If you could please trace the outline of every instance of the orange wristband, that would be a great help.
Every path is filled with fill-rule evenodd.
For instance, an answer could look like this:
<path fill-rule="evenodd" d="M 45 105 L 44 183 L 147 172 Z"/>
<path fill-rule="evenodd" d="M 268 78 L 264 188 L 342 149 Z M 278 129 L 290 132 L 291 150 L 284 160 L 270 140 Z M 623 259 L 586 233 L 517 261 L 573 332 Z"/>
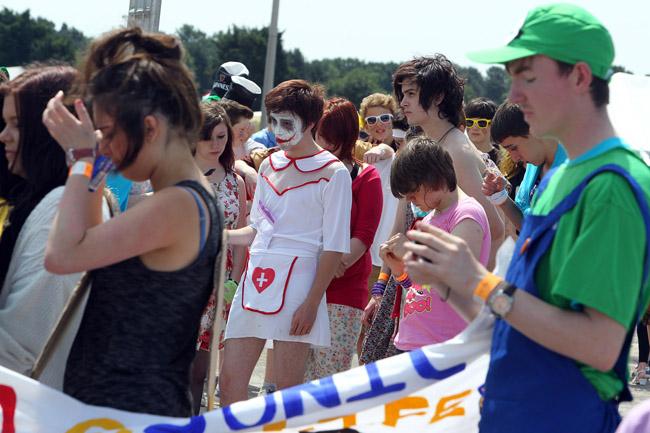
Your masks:
<path fill-rule="evenodd" d="M 92 175 L 93 168 L 93 164 L 83 161 L 76 161 L 70 168 L 68 176 L 77 175 L 82 175 L 90 179 Z"/>
<path fill-rule="evenodd" d="M 486 302 L 490 294 L 503 279 L 497 276 L 492 273 L 488 273 L 477 285 L 473 293 L 475 299 L 484 303 Z"/>
<path fill-rule="evenodd" d="M 378 281 L 382 281 L 386 282 L 389 280 L 390 276 L 389 274 L 382 272 L 381 272 L 378 277 Z"/>
<path fill-rule="evenodd" d="M 408 275 L 405 271 L 403 274 L 398 277 L 395 278 L 396 281 L 400 283 L 405 281 L 408 277 Z"/>

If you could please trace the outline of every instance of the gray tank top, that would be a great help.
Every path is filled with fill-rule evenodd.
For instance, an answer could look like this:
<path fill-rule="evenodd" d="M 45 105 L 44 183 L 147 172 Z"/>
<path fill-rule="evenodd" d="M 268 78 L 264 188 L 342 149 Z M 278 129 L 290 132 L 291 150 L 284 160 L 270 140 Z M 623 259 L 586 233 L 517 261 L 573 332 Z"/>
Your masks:
<path fill-rule="evenodd" d="M 176 185 L 190 190 L 197 201 L 201 199 L 207 205 L 211 223 L 205 238 L 203 207 L 199 206 L 202 224 L 201 230 L 202 248 L 195 261 L 181 270 L 170 272 L 159 272 L 147 268 L 137 256 L 92 272 L 92 287 L 82 321 L 67 362 L 63 392 L 88 404 L 105 406 L 123 410 L 176 417 L 188 417 L 192 415 L 189 387 L 190 368 L 194 357 L 201 315 L 213 289 L 213 275 L 215 260 L 221 244 L 222 216 L 215 199 L 196 181 L 183 181 Z"/>

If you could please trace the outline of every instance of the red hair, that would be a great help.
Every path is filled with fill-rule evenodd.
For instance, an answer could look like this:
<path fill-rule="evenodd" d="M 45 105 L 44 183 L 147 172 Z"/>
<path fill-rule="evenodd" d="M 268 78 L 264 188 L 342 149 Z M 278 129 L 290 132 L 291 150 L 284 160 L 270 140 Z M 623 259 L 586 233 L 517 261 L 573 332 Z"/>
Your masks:
<path fill-rule="evenodd" d="M 343 161 L 353 161 L 353 150 L 359 134 L 359 124 L 357 111 L 352 103 L 346 99 L 339 97 L 334 97 L 329 99 L 326 103 L 323 115 L 318 125 L 318 134 L 334 146 L 333 152 L 339 152 L 339 158 Z"/>

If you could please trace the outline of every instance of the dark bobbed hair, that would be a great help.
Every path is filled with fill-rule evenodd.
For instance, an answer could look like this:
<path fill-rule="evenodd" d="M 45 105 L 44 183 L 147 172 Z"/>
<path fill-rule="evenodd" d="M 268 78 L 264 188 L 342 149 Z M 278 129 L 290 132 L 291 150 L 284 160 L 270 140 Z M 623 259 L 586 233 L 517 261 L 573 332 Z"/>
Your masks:
<path fill-rule="evenodd" d="M 67 166 L 64 152 L 47 130 L 42 121 L 42 114 L 48 102 L 59 90 L 68 91 L 77 75 L 76 69 L 66 66 L 41 66 L 33 65 L 13 80 L 0 85 L 0 94 L 4 97 L 11 95 L 15 98 L 16 112 L 18 120 L 19 136 L 18 151 L 16 157 L 20 159 L 25 175 L 25 179 L 9 174 L 2 181 L 9 181 L 2 187 L 4 198 L 8 199 L 13 208 L 9 216 L 9 224 L 0 238 L 0 289 L 4 281 L 14 247 L 21 229 L 31 212 L 49 192 L 59 186 L 64 185 L 67 178 Z"/>
<path fill-rule="evenodd" d="M 266 109 L 268 113 L 286 111 L 294 113 L 301 118 L 305 129 L 310 124 L 314 125 L 311 132 L 313 134 L 316 130 L 317 125 L 323 113 L 324 101 L 324 91 L 323 87 L 317 84 L 312 84 L 304 80 L 300 80 L 296 79 L 283 82 L 271 90 L 265 97 L 264 101 Z"/>
<path fill-rule="evenodd" d="M 216 102 L 218 104 L 224 109 L 229 119 L 231 126 L 235 124 L 240 122 L 242 118 L 248 119 L 249 120 L 253 118 L 254 112 L 248 107 L 236 101 L 232 100 L 223 99 Z"/>
<path fill-rule="evenodd" d="M 478 118 L 493 119 L 495 113 L 497 109 L 497 106 L 495 102 L 487 98 L 483 97 L 473 98 L 464 108 L 464 113 L 466 118 Z"/>
<path fill-rule="evenodd" d="M 223 166 L 226 171 L 232 172 L 234 169 L 234 164 L 235 160 L 234 153 L 232 146 L 233 136 L 232 127 L 229 118 L 221 104 L 218 102 L 210 102 L 201 104 L 201 110 L 203 117 L 203 121 L 200 133 L 200 140 L 211 140 L 214 128 L 223 122 L 227 130 L 227 141 L 224 149 L 219 158 L 219 163 Z"/>
<path fill-rule="evenodd" d="M 118 169 L 122 170 L 130 166 L 136 159 L 142 147 L 145 135 L 144 124 L 144 117 L 157 113 L 165 117 L 170 125 L 180 137 L 187 139 L 191 146 L 195 145 L 201 123 L 201 116 L 197 94 L 191 73 L 182 60 L 184 51 L 180 40 L 172 35 L 145 33 L 138 27 L 111 32 L 94 41 L 91 46 L 83 67 L 81 79 L 77 87 L 77 92 L 82 94 L 88 101 L 93 102 L 114 119 L 116 127 L 124 131 L 128 139 L 128 146 L 125 156 Z"/>
<path fill-rule="evenodd" d="M 452 159 L 448 152 L 434 140 L 422 135 L 413 138 L 397 153 L 391 167 L 390 184 L 393 195 L 398 198 L 404 198 L 407 194 L 417 191 L 421 186 L 434 191 L 440 190 L 445 187 L 450 191 L 454 191 L 458 185 Z"/>
<path fill-rule="evenodd" d="M 601 107 L 609 104 L 609 84 L 606 80 L 592 75 L 592 81 L 590 85 L 590 93 L 595 106 L 597 107 Z M 561 75 L 568 75 L 573 69 L 575 65 L 555 60 L 558 66 L 558 69 Z"/>
<path fill-rule="evenodd" d="M 492 120 L 490 133 L 492 141 L 500 144 L 508 137 L 526 137 L 530 134 L 529 126 L 525 120 L 523 112 L 518 104 L 514 104 L 505 100 L 498 108 Z"/>
<path fill-rule="evenodd" d="M 403 100 L 402 84 L 406 80 L 414 80 L 420 90 L 419 99 L 420 104 L 426 111 L 430 108 L 436 98 L 442 95 L 443 97 L 438 107 L 440 119 L 446 119 L 455 126 L 461 126 L 461 114 L 464 92 L 464 81 L 458 74 L 452 63 L 443 54 L 436 54 L 431 57 L 418 57 L 402 64 L 398 67 L 393 76 L 393 84 L 394 92 L 399 103 Z"/>
<path fill-rule="evenodd" d="M 347 161 L 351 162 L 353 159 L 353 152 L 359 132 L 359 124 L 357 111 L 352 103 L 346 99 L 339 97 L 333 97 L 326 101 L 323 115 L 318 125 L 317 133 L 324 138 L 335 147 L 333 151 L 339 153 L 339 158 L 343 161 Z"/>

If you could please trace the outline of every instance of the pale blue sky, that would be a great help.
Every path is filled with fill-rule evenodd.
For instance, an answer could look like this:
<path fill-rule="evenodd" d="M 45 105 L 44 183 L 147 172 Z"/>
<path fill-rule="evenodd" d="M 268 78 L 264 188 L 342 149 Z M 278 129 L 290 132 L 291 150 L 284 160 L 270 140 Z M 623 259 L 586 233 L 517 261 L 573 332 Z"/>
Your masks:
<path fill-rule="evenodd" d="M 537 0 L 450 0 L 326 0 L 322 1 L 302 0 L 280 0 L 279 29 L 284 32 L 285 48 L 299 48 L 308 60 L 337 57 L 354 57 L 370 61 L 403 61 L 413 56 L 440 52 L 445 54 L 458 64 L 485 68 L 480 65 L 474 64 L 465 57 L 466 51 L 503 45 L 513 36 L 531 7 L 549 2 Z M 573 0 L 574 3 L 584 6 L 604 22 L 613 36 L 617 53 L 615 61 L 636 73 L 650 74 L 650 24 L 650 0 Z M 231 25 L 254 27 L 266 25 L 270 20 L 271 0 L 234 0 L 230 1 L 184 0 L 162 0 L 160 31 L 173 32 L 184 23 L 191 24 L 209 34 L 226 29 Z M 94 36 L 123 24 L 128 10 L 129 0 L 94 1 L 89 0 L 0 0 L 0 5 L 16 10 L 30 9 L 33 16 L 40 16 L 60 24 L 65 22 L 79 29 L 89 36 Z"/>

